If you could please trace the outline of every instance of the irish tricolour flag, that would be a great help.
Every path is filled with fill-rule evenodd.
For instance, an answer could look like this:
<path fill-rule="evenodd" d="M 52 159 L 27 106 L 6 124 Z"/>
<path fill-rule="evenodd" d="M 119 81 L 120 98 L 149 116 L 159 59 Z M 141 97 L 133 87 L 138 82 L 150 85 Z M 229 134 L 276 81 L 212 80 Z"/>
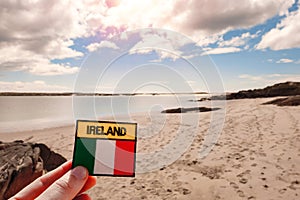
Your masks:
<path fill-rule="evenodd" d="M 86 167 L 89 171 L 90 175 L 101 175 L 124 176 L 135 176 L 135 163 L 136 141 L 136 124 L 134 123 L 107 122 L 83 121 L 77 121 L 75 144 L 73 160 L 73 167 L 80 165 Z"/>

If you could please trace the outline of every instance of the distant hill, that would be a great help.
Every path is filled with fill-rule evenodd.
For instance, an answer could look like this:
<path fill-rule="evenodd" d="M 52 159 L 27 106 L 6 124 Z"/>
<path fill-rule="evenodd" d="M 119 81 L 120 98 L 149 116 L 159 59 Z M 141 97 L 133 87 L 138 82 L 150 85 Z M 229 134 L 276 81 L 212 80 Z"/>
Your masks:
<path fill-rule="evenodd" d="M 270 86 L 266 87 L 262 89 L 256 89 L 252 90 L 240 91 L 236 93 L 232 93 L 226 96 L 226 99 L 234 99 L 253 98 L 269 97 L 284 96 L 289 96 L 300 95 L 300 82 L 286 82 L 284 83 L 280 83 Z"/>
<path fill-rule="evenodd" d="M 270 97 L 283 96 L 291 96 L 300 95 L 300 82 L 286 82 L 284 83 L 280 83 L 269 86 L 262 89 L 244 90 L 235 93 L 231 93 L 226 95 L 213 96 L 210 98 L 204 98 L 199 100 L 199 101 L 210 100 L 222 100 L 226 99 L 228 100 L 235 99 L 256 98 Z"/>

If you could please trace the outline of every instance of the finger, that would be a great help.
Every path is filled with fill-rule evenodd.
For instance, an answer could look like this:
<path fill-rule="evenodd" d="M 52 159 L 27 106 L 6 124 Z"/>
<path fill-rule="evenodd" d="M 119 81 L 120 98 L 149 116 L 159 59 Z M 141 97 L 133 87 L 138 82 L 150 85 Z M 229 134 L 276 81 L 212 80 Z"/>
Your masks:
<path fill-rule="evenodd" d="M 85 194 L 81 194 L 81 195 L 75 197 L 73 200 L 91 200 L 91 197 L 89 195 Z"/>
<path fill-rule="evenodd" d="M 95 184 L 96 186 L 96 181 L 97 181 L 96 177 L 92 176 L 89 176 L 87 181 L 79 193 L 82 193 L 88 190 L 94 186 Z"/>
<path fill-rule="evenodd" d="M 40 177 L 27 186 L 13 197 L 12 199 L 24 200 L 27 199 L 33 199 L 40 195 L 43 192 L 52 184 L 58 179 L 62 176 L 68 171 L 69 171 L 72 165 L 72 161 L 67 161 L 67 162 L 63 164 L 54 170 Z"/>
<path fill-rule="evenodd" d="M 87 169 L 81 166 L 78 166 L 68 172 L 59 179 L 53 183 L 50 187 L 43 192 L 37 199 L 58 200 L 69 200 L 74 198 L 81 190 L 85 184 L 88 178 L 88 173 Z"/>

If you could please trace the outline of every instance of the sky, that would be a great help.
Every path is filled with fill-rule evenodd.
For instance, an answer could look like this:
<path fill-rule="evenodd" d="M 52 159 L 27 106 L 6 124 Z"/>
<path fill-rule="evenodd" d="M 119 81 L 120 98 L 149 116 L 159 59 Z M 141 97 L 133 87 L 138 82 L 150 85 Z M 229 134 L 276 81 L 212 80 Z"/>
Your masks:
<path fill-rule="evenodd" d="M 112 93 L 119 92 L 201 92 L 234 91 L 253 88 L 259 88 L 285 81 L 300 81 L 300 73 L 300 2 L 293 0 L 217 0 L 110 0 L 57 1 L 39 0 L 1 0 L 0 8 L 0 92 L 66 92 L 75 91 Z"/>

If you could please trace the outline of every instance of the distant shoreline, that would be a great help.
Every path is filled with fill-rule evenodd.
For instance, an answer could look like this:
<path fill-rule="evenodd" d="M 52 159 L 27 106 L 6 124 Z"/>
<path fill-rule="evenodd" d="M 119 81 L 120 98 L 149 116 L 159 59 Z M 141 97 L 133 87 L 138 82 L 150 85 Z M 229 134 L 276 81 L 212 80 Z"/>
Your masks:
<path fill-rule="evenodd" d="M 31 92 L 0 92 L 0 96 L 130 96 L 149 95 L 155 96 L 158 95 L 175 95 L 173 94 L 180 95 L 191 95 L 208 94 L 207 92 L 203 92 L 187 93 L 49 93 Z"/>
<path fill-rule="evenodd" d="M 265 87 L 265 88 L 260 89 L 256 89 L 242 90 L 238 92 L 229 93 L 225 95 L 220 95 L 212 96 L 208 98 L 202 98 L 196 101 L 198 101 L 198 102 L 202 101 L 213 100 L 228 100 L 241 99 L 262 98 L 272 97 L 285 96 L 293 96 L 300 95 L 300 82 L 294 82 L 288 81 L 288 82 L 273 84 L 275 85 Z"/>

